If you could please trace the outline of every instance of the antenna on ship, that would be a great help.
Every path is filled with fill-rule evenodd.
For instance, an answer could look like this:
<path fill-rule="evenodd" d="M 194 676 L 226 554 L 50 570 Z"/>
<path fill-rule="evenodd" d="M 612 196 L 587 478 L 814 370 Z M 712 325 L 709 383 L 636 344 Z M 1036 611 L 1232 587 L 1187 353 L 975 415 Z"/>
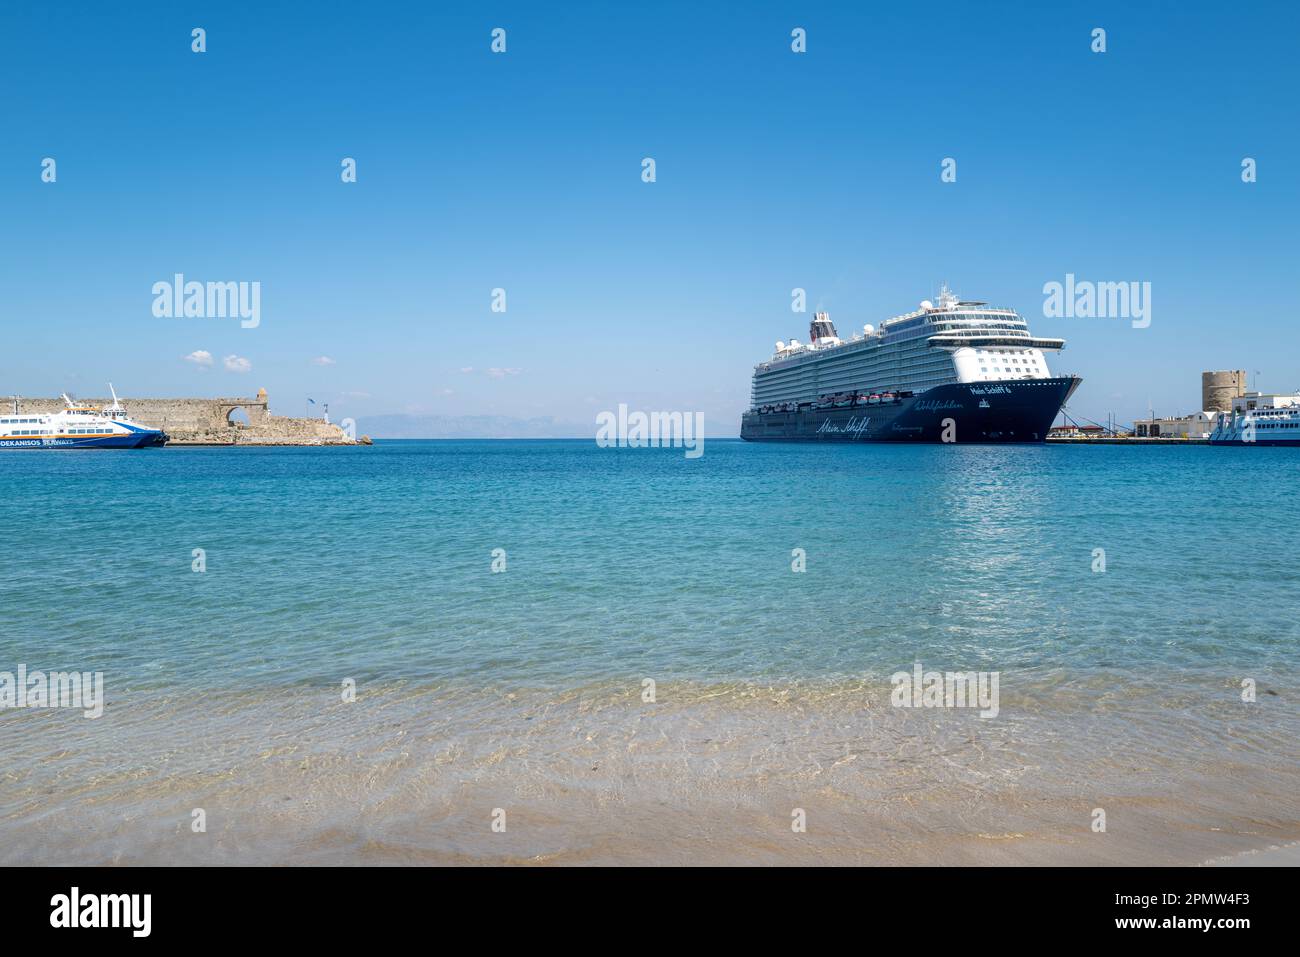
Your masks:
<path fill-rule="evenodd" d="M 110 381 L 109 386 L 112 399 L 112 405 L 105 411 L 109 416 L 125 415 L 125 410 L 121 405 L 114 388 Z"/>

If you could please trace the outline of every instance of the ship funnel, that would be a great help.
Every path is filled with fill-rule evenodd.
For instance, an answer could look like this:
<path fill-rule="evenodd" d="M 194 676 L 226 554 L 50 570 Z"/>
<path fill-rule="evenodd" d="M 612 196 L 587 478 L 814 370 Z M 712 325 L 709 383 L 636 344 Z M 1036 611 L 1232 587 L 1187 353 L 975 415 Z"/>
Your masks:
<path fill-rule="evenodd" d="M 837 338 L 837 333 L 828 313 L 824 312 L 816 312 L 810 326 L 810 336 L 813 344 L 822 338 Z"/>

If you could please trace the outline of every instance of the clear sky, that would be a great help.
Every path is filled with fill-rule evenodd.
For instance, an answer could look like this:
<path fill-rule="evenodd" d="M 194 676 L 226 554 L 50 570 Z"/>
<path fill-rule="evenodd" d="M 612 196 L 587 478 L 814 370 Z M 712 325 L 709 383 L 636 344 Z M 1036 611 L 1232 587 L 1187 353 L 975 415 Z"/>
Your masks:
<path fill-rule="evenodd" d="M 800 287 L 846 331 L 914 308 L 946 279 L 960 295 L 1018 308 L 1036 332 L 1069 340 L 1051 367 L 1085 377 L 1071 408 L 1096 419 L 1196 409 L 1202 368 L 1245 368 L 1267 389 L 1300 389 L 1297 313 L 1300 14 L 1295 3 L 846 4 L 842 3 L 626 4 L 5 4 L 0 17 L 0 201 L 4 331 L 0 393 L 101 395 L 110 378 L 123 395 L 240 395 L 266 386 L 275 412 L 301 415 L 308 395 L 340 414 L 545 415 L 582 423 L 617 405 L 704 412 L 709 435 L 736 435 L 753 368 L 777 339 L 806 338 L 808 316 L 791 313 L 790 289 Z M 179 272 L 196 280 L 261 282 L 261 323 L 154 317 L 152 285 Z M 1071 274 L 1096 281 L 1149 281 L 1153 321 L 1043 318 L 1043 284 Z M 356 158 L 358 182 L 340 182 L 342 158 Z M 1241 182 L 1242 158 L 1257 160 L 1258 183 Z M 944 157 L 957 159 L 957 182 L 939 181 Z M 191 52 L 192 28 L 207 30 L 207 53 Z M 807 29 L 807 53 L 791 52 L 793 28 Z M 490 52 L 494 27 L 506 29 L 507 53 Z M 1091 52 L 1093 27 L 1107 30 L 1105 54 Z M 641 181 L 643 157 L 655 158 L 657 182 Z M 43 158 L 55 158 L 57 181 L 41 182 Z M 495 287 L 506 289 L 506 313 L 490 311 Z M 200 350 L 214 357 L 209 368 L 183 358 Z"/>

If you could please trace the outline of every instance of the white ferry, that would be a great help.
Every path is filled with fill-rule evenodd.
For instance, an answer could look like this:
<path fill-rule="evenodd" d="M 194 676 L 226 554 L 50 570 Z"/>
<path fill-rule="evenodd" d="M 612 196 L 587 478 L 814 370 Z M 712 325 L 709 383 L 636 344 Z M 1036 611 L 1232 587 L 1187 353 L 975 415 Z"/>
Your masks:
<path fill-rule="evenodd" d="M 1263 394 L 1256 392 L 1249 392 L 1233 399 L 1231 413 L 1221 413 L 1208 441 L 1213 445 L 1247 445 L 1300 447 L 1300 394 Z"/>
<path fill-rule="evenodd" d="M 66 394 L 62 396 L 66 408 L 56 413 L 19 412 L 17 397 L 11 414 L 0 414 L 0 448 L 78 449 L 85 448 L 137 448 L 163 445 L 168 438 L 162 430 L 147 427 L 131 418 L 122 406 L 111 384 L 112 405 L 102 408 L 78 404 Z"/>
<path fill-rule="evenodd" d="M 841 340 L 827 313 L 816 313 L 810 327 L 809 344 L 777 342 L 773 356 L 754 367 L 750 410 L 742 415 L 741 438 L 753 441 L 881 441 L 1010 443 L 1043 442 L 1058 411 L 1082 381 L 1076 375 L 1052 375 L 1044 354 L 1062 350 L 1064 339 L 1032 335 L 1025 320 L 1012 309 L 959 298 L 944 285 L 936 304 L 924 300 L 916 311 L 887 320 L 877 329 L 865 324 L 863 332 Z"/>

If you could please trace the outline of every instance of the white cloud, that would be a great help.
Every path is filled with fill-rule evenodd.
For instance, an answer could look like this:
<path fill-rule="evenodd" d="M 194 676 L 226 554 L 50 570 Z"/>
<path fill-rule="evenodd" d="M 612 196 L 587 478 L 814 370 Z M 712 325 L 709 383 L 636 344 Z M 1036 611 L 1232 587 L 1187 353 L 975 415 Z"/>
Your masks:
<path fill-rule="evenodd" d="M 312 364 L 318 366 L 330 366 L 336 364 L 335 359 L 323 355 L 313 358 L 311 361 Z"/>
<path fill-rule="evenodd" d="M 469 374 L 474 371 L 474 367 L 469 366 L 467 367 L 463 367 L 459 370 L 463 374 Z"/>
<path fill-rule="evenodd" d="M 239 373 L 246 373 L 251 371 L 251 362 L 246 358 L 235 355 L 230 355 L 225 357 L 224 362 L 224 366 L 227 371 Z"/>
<path fill-rule="evenodd" d="M 211 367 L 213 364 L 213 358 L 210 352 L 203 350 L 197 350 L 184 357 L 184 361 L 189 362 L 200 367 Z"/>
<path fill-rule="evenodd" d="M 508 376 L 518 375 L 522 370 L 518 368 L 490 368 L 486 370 L 488 377 L 499 379 Z"/>

